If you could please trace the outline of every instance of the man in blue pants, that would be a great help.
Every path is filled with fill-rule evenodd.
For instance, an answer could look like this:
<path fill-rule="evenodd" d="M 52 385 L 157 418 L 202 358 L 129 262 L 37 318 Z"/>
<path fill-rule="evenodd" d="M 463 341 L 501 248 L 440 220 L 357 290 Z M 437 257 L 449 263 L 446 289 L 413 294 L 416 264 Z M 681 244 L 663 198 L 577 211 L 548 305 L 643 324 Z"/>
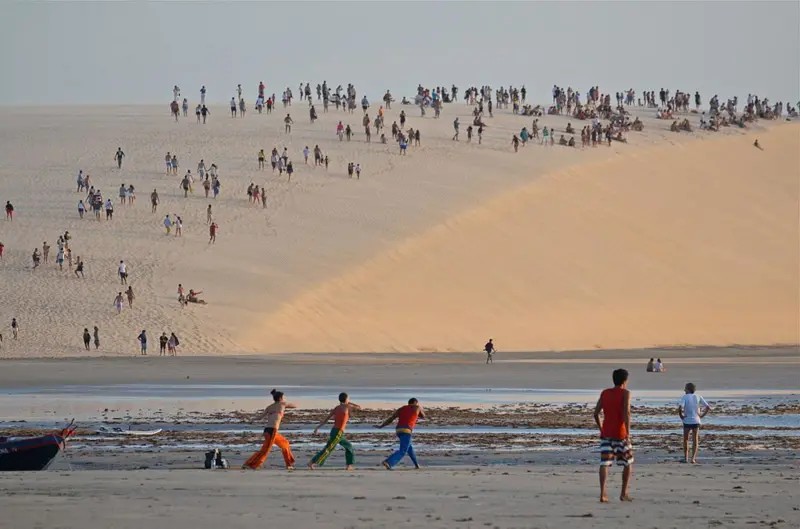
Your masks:
<path fill-rule="evenodd" d="M 398 437 L 400 445 L 398 449 L 385 460 L 381 464 L 388 470 L 392 470 L 402 459 L 406 454 L 410 458 L 416 469 L 420 469 L 412 444 L 412 433 L 418 419 L 425 418 L 424 412 L 416 398 L 411 398 L 406 406 L 401 407 L 376 428 L 382 428 L 397 420 L 396 433 Z"/>

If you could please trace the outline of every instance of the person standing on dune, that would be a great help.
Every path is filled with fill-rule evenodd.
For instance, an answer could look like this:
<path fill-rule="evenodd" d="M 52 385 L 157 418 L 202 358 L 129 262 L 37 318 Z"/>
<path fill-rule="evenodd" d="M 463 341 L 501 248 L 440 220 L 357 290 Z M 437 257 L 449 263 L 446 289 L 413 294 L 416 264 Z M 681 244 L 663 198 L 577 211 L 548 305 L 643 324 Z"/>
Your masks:
<path fill-rule="evenodd" d="M 401 407 L 376 428 L 382 428 L 390 424 L 397 418 L 396 434 L 399 440 L 399 448 L 386 459 L 382 463 L 385 469 L 392 470 L 402 459 L 406 454 L 410 458 L 416 469 L 420 469 L 412 444 L 412 433 L 418 419 L 426 417 L 416 398 L 411 398 L 406 406 Z"/>
<path fill-rule="evenodd" d="M 328 440 L 323 449 L 316 454 L 308 464 L 309 469 L 314 470 L 317 465 L 322 466 L 338 444 L 345 449 L 346 470 L 352 470 L 355 460 L 352 444 L 348 440 L 344 438 L 344 431 L 349 419 L 350 413 L 361 409 L 360 405 L 350 402 L 347 393 L 340 393 L 338 398 L 339 404 L 328 415 L 314 430 L 314 435 L 318 434 L 320 428 L 324 426 L 330 419 L 334 418 L 334 425 L 330 432 Z"/>
<path fill-rule="evenodd" d="M 293 409 L 297 407 L 296 405 L 285 401 L 284 393 L 273 389 L 271 393 L 274 402 L 265 408 L 264 412 L 259 416 L 258 420 L 265 420 L 264 437 L 264 441 L 260 449 L 253 454 L 243 465 L 242 468 L 256 470 L 260 468 L 266 461 L 273 445 L 277 445 L 281 450 L 287 470 L 293 470 L 295 462 L 288 440 L 282 436 L 279 432 L 280 425 L 285 413 L 285 409 Z"/>
<path fill-rule="evenodd" d="M 628 489 L 634 461 L 633 450 L 630 438 L 630 414 L 631 392 L 627 389 L 628 373 L 625 369 L 616 369 L 612 375 L 614 387 L 603 390 L 594 410 L 594 419 L 600 431 L 601 440 L 600 444 L 601 462 L 599 473 L 600 487 L 600 502 L 605 503 L 609 501 L 606 492 L 606 485 L 608 474 L 608 470 L 615 460 L 623 467 L 622 486 L 620 496 L 620 501 L 633 501 L 628 494 Z M 602 422 L 600 416 L 602 412 L 603 417 Z"/>

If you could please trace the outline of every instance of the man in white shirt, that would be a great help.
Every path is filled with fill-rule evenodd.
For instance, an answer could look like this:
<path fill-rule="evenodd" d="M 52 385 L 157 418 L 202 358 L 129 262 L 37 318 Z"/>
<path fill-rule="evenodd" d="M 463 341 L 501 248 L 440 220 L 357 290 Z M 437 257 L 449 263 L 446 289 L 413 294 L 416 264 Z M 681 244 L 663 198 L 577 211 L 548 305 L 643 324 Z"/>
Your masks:
<path fill-rule="evenodd" d="M 121 282 L 121 284 L 127 284 L 127 276 L 128 278 L 127 268 L 126 264 L 121 260 L 119 264 L 118 270 L 118 274 L 120 278 Z"/>
<path fill-rule="evenodd" d="M 702 418 L 705 417 L 711 408 L 703 397 L 695 394 L 696 388 L 695 384 L 691 383 L 687 383 L 685 387 L 685 395 L 679 400 L 678 413 L 683 423 L 683 443 L 684 459 L 686 463 L 689 463 L 688 440 L 689 435 L 692 434 L 692 454 L 691 463 L 696 465 L 696 460 L 699 444 L 699 430 Z"/>

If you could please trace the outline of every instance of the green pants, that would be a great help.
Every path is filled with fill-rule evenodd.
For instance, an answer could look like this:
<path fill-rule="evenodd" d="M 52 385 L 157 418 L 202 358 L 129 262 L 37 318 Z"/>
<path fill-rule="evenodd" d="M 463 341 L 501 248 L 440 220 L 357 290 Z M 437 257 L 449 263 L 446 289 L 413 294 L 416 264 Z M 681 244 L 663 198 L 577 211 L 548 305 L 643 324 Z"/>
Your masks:
<path fill-rule="evenodd" d="M 310 463 L 322 466 L 333 451 L 337 445 L 341 445 L 345 451 L 346 465 L 353 465 L 355 460 L 352 444 L 348 440 L 344 438 L 344 432 L 336 428 L 332 428 L 327 442 L 324 448 L 314 456 Z"/>

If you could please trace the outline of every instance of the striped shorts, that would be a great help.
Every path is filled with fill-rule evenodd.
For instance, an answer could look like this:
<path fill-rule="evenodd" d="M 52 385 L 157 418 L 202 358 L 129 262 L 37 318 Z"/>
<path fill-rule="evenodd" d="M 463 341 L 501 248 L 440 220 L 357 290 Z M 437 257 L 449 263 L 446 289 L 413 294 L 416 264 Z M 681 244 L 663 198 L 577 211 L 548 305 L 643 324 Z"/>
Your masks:
<path fill-rule="evenodd" d="M 601 462 L 601 466 L 611 466 L 616 459 L 618 465 L 627 466 L 631 465 L 634 461 L 633 448 L 631 443 L 626 439 L 601 438 L 600 448 Z"/>

